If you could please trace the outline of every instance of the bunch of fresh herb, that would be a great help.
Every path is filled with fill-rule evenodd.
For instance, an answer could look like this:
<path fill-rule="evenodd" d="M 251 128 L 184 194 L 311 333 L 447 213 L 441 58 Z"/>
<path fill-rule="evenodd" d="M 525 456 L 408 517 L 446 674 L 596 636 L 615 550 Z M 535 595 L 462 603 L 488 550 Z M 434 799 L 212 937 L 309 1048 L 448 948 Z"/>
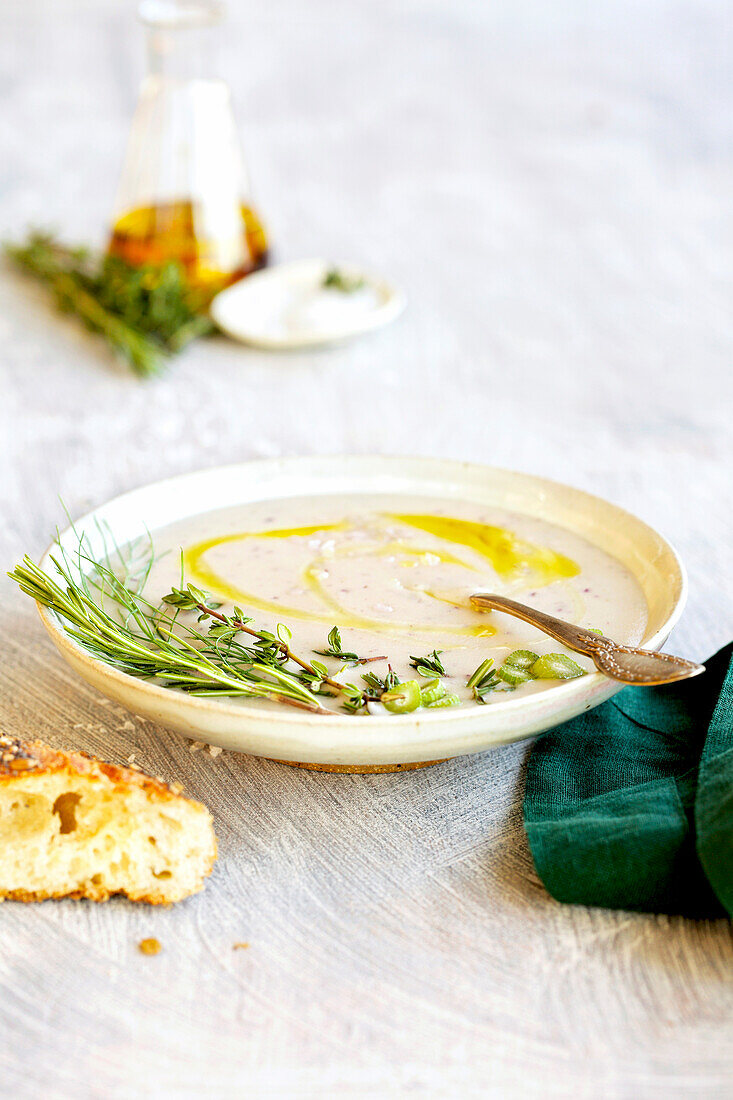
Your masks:
<path fill-rule="evenodd" d="M 170 357 L 180 351 L 192 340 L 214 330 L 213 324 L 203 311 L 207 303 L 189 287 L 182 266 L 173 260 L 160 265 L 131 266 L 116 257 L 95 257 L 84 248 L 69 248 L 59 243 L 51 234 L 33 230 L 22 245 L 5 243 L 5 252 L 14 262 L 51 287 L 60 310 L 78 315 L 90 330 L 101 333 L 113 349 L 142 377 L 160 374 Z"/>
<path fill-rule="evenodd" d="M 326 666 L 319 662 L 309 662 L 296 654 L 290 647 L 292 632 L 283 624 L 278 624 L 276 634 L 265 630 L 258 630 L 250 625 L 253 621 L 251 617 L 247 617 L 240 607 L 235 607 L 233 615 L 226 615 L 219 611 L 221 604 L 211 601 L 205 592 L 190 583 L 184 588 L 175 588 L 163 598 L 163 603 L 184 611 L 198 611 L 198 623 L 208 618 L 214 620 L 208 630 L 208 638 L 230 647 L 239 633 L 243 633 L 254 638 L 254 650 L 258 658 L 282 665 L 290 661 L 298 665 L 302 671 L 297 676 L 313 692 L 333 695 L 343 692 L 345 685 L 331 677 Z"/>

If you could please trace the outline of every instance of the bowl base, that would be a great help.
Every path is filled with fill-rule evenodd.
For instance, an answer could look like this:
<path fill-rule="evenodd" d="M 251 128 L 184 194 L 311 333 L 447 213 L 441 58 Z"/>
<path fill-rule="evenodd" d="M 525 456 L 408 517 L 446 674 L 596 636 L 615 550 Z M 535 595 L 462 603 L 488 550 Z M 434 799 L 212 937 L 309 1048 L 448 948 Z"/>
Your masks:
<path fill-rule="evenodd" d="M 322 772 L 356 774 L 391 773 L 420 769 L 444 762 L 447 758 L 422 762 L 379 765 L 338 765 L 280 760 L 272 758 L 267 758 L 274 762 L 297 768 Z"/>

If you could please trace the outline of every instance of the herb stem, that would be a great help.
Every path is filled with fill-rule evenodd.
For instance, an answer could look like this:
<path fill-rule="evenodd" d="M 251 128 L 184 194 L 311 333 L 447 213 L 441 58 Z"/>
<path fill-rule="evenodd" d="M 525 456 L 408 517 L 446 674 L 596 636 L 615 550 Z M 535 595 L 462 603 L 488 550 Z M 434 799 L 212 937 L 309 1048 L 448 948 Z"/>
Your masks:
<path fill-rule="evenodd" d="M 319 680 L 334 688 L 337 694 L 341 693 L 344 685 L 327 676 L 323 676 L 308 662 L 293 652 L 285 642 L 279 640 L 275 643 L 282 654 Z M 202 603 L 196 603 L 196 607 L 200 612 L 255 638 L 261 639 L 261 633 L 249 627 L 238 619 L 231 619 Z"/>

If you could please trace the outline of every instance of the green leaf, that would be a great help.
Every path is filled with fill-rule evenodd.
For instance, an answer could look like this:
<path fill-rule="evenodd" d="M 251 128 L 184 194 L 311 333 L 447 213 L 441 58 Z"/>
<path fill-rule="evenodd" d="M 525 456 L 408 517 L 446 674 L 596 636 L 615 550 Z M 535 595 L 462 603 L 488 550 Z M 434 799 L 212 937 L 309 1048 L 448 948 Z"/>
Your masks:
<path fill-rule="evenodd" d="M 487 677 L 493 668 L 494 662 L 492 658 L 486 658 L 477 668 L 467 681 L 467 687 L 472 688 L 476 686 L 479 682 Z"/>
<path fill-rule="evenodd" d="M 320 655 L 333 657 L 352 664 L 361 663 L 364 659 L 359 657 L 355 652 L 344 652 L 342 649 L 342 642 L 339 628 L 335 625 L 328 634 L 328 649 L 314 651 Z"/>
<path fill-rule="evenodd" d="M 213 331 L 215 327 L 206 313 L 206 303 L 200 294 L 191 290 L 182 266 L 172 261 L 159 265 L 147 264 L 136 268 L 115 257 L 93 257 L 86 249 L 70 248 L 59 243 L 51 234 L 34 230 L 21 245 L 5 244 L 6 255 L 49 287 L 59 309 L 76 315 L 89 330 L 100 333 L 114 350 L 141 376 L 152 376 L 162 372 L 170 355 L 177 353 L 192 339 Z"/>
<path fill-rule="evenodd" d="M 349 712 L 356 713 L 364 708 L 365 702 L 365 697 L 363 691 L 353 684 L 344 684 L 341 697 L 342 707 Z"/>
<path fill-rule="evenodd" d="M 374 672 L 369 672 L 362 674 L 362 679 L 369 688 L 380 696 L 384 691 L 389 691 L 401 682 L 397 675 L 390 666 L 388 672 L 384 678 L 380 677 Z"/>

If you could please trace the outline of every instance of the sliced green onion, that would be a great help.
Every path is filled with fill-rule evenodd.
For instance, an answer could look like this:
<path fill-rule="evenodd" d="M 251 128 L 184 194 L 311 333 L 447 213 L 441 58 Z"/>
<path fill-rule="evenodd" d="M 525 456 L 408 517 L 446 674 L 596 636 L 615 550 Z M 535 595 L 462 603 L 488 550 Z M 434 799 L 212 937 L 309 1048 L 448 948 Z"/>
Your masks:
<path fill-rule="evenodd" d="M 514 688 L 534 678 L 529 670 L 514 667 L 505 663 L 497 670 L 496 675 L 507 684 Z"/>
<path fill-rule="evenodd" d="M 529 670 L 538 659 L 539 655 L 531 651 L 522 649 L 511 652 L 503 663 L 502 667 L 510 667 L 523 670 Z"/>
<path fill-rule="evenodd" d="M 399 684 L 390 691 L 382 694 L 380 701 L 390 713 L 400 714 L 413 711 L 419 707 L 421 702 L 421 690 L 419 682 L 415 680 L 410 680 Z"/>
<path fill-rule="evenodd" d="M 502 665 L 495 674 L 511 687 L 515 688 L 533 678 L 532 668 L 539 658 L 538 654 L 528 650 L 515 650 L 507 656 Z"/>
<path fill-rule="evenodd" d="M 460 705 L 461 701 L 459 697 L 456 694 L 447 692 L 440 697 L 426 705 L 428 709 L 433 709 L 441 707 L 450 707 Z"/>
<path fill-rule="evenodd" d="M 421 704 L 424 706 L 429 706 L 446 695 L 447 691 L 445 685 L 441 682 L 439 678 L 434 678 L 421 687 Z"/>
<path fill-rule="evenodd" d="M 566 654 L 558 653 L 551 653 L 539 657 L 530 670 L 533 677 L 540 679 L 569 679 L 579 677 L 586 674 L 585 670 L 576 662 Z"/>

